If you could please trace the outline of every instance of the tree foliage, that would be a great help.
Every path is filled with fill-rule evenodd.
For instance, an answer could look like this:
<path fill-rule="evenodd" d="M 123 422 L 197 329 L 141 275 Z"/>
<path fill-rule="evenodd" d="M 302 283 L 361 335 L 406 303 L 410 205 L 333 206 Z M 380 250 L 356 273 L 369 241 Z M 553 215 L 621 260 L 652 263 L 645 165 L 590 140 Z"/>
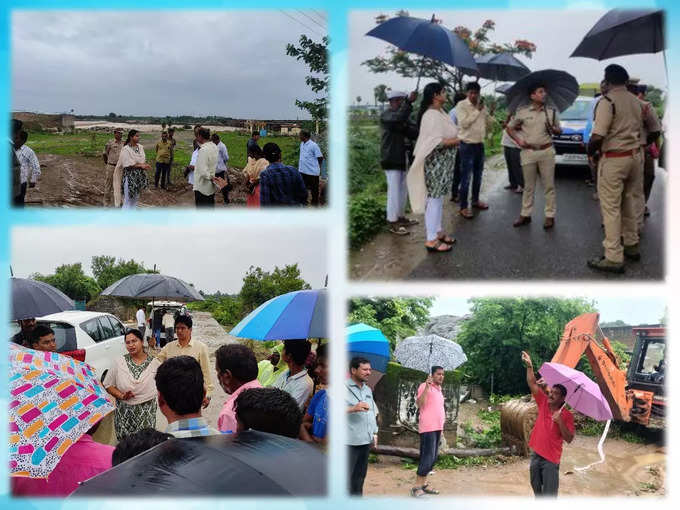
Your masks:
<path fill-rule="evenodd" d="M 73 264 L 65 264 L 57 267 L 53 275 L 42 275 L 38 273 L 31 275 L 31 278 L 47 283 L 55 287 L 72 299 L 88 301 L 100 293 L 102 290 L 94 278 L 85 275 L 83 271 L 81 262 Z"/>
<path fill-rule="evenodd" d="M 300 271 L 297 264 L 291 265 L 287 265 L 282 268 L 277 267 L 271 272 L 265 271 L 258 267 L 251 266 L 243 279 L 243 285 L 239 294 L 246 312 L 250 312 L 263 303 L 279 295 L 290 292 L 312 288 L 301 277 Z"/>
<path fill-rule="evenodd" d="M 361 323 L 380 329 L 389 340 L 393 349 L 399 340 L 414 334 L 427 323 L 429 316 L 429 310 L 432 305 L 432 298 L 352 298 L 349 303 L 348 324 Z"/>
<path fill-rule="evenodd" d="M 160 271 L 145 268 L 143 263 L 139 263 L 132 259 L 128 260 L 120 259 L 116 260 L 116 258 L 111 256 L 102 255 L 100 256 L 93 256 L 91 260 L 91 270 L 100 288 L 104 289 L 122 278 L 135 274 L 146 273 L 157 273 Z"/>
<path fill-rule="evenodd" d="M 374 89 L 374 98 L 376 106 L 378 103 L 382 105 L 388 101 L 387 91 L 391 89 L 384 84 L 378 84 Z"/>
<path fill-rule="evenodd" d="M 292 44 L 287 44 L 286 49 L 286 54 L 290 56 L 302 61 L 307 64 L 312 75 L 306 76 L 305 81 L 313 92 L 323 96 L 312 101 L 306 101 L 296 100 L 295 103 L 297 107 L 309 112 L 313 120 L 325 121 L 327 117 L 328 104 L 329 80 L 328 47 L 329 39 L 327 36 L 323 37 L 321 42 L 316 42 L 305 35 L 301 35 L 299 41 L 299 47 Z"/>
<path fill-rule="evenodd" d="M 463 90 L 463 71 L 436 60 L 405 52 L 390 44 L 386 49 L 385 55 L 375 57 L 362 63 L 375 73 L 395 72 L 403 77 L 412 78 L 430 78 L 443 84 L 451 95 Z M 492 43 L 489 36 L 495 29 L 496 23 L 488 18 L 476 31 L 464 26 L 457 26 L 451 31 L 462 39 L 468 46 L 473 56 L 479 56 L 491 53 L 496 54 L 506 52 L 531 58 L 536 49 L 536 45 L 528 40 L 520 39 L 507 43 Z M 387 15 L 380 15 L 374 19 L 379 24 L 389 19 Z M 409 16 L 408 12 L 403 10 L 396 13 L 396 16 Z M 439 24 L 444 20 L 434 20 Z"/>
<path fill-rule="evenodd" d="M 493 374 L 494 393 L 503 394 L 519 394 L 527 391 L 524 366 L 521 361 L 521 351 L 527 351 L 531 356 L 536 370 L 544 362 L 551 360 L 557 348 L 566 323 L 581 314 L 595 311 L 593 302 L 578 298 L 571 299 L 549 298 L 472 298 L 472 317 L 463 323 L 461 331 L 455 339 L 463 348 L 469 360 L 463 367 L 471 379 L 489 391 Z"/>

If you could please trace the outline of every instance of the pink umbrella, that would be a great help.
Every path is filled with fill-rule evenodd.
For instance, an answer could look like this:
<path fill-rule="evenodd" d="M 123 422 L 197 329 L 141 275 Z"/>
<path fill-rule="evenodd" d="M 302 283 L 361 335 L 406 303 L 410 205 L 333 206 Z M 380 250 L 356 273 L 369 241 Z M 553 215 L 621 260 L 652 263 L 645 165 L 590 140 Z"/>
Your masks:
<path fill-rule="evenodd" d="M 559 384 L 563 385 L 567 390 L 566 402 L 575 410 L 598 421 L 605 421 L 613 418 L 609 405 L 597 384 L 581 372 L 565 365 L 558 363 L 546 362 L 539 368 L 539 373 L 548 385 L 553 386 Z"/>

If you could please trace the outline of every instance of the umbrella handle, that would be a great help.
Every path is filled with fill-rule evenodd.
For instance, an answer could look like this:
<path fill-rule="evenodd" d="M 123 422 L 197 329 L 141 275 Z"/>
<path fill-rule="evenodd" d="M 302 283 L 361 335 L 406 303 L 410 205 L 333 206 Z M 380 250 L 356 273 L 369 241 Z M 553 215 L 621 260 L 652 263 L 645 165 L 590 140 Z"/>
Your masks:
<path fill-rule="evenodd" d="M 421 78 L 425 62 L 426 57 L 423 56 L 421 60 L 420 68 L 419 68 L 417 84 L 416 89 L 416 93 L 419 89 L 419 85 Z"/>

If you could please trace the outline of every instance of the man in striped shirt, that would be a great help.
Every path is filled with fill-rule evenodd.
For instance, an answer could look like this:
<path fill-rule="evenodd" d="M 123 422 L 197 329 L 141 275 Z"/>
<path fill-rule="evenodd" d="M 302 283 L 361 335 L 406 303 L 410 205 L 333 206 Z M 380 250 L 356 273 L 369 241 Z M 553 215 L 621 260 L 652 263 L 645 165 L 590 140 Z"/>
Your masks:
<path fill-rule="evenodd" d="M 203 376 L 200 364 L 191 356 L 177 356 L 168 359 L 161 364 L 157 371 L 155 378 L 158 395 L 158 407 L 169 423 L 165 432 L 179 438 L 216 435 L 220 432 L 209 426 L 206 420 L 201 416 L 201 408 L 205 395 Z"/>

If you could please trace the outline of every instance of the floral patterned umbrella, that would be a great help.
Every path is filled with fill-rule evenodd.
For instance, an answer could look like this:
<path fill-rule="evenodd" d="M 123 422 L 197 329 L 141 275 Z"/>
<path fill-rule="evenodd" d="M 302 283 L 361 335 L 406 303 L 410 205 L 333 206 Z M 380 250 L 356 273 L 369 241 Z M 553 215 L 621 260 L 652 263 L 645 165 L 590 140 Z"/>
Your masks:
<path fill-rule="evenodd" d="M 394 352 L 395 358 L 405 367 L 424 372 L 429 373 L 432 366 L 442 366 L 446 371 L 453 370 L 468 360 L 460 345 L 450 340 L 444 338 L 437 335 L 432 334 L 424 336 L 414 336 L 406 338 L 398 344 Z"/>
<path fill-rule="evenodd" d="M 47 478 L 69 447 L 76 442 L 95 424 L 115 408 L 107 398 L 107 393 L 97 378 L 95 371 L 88 365 L 67 356 L 49 352 L 37 351 L 10 344 L 9 349 L 9 424 L 10 476 L 37 478 Z"/>

